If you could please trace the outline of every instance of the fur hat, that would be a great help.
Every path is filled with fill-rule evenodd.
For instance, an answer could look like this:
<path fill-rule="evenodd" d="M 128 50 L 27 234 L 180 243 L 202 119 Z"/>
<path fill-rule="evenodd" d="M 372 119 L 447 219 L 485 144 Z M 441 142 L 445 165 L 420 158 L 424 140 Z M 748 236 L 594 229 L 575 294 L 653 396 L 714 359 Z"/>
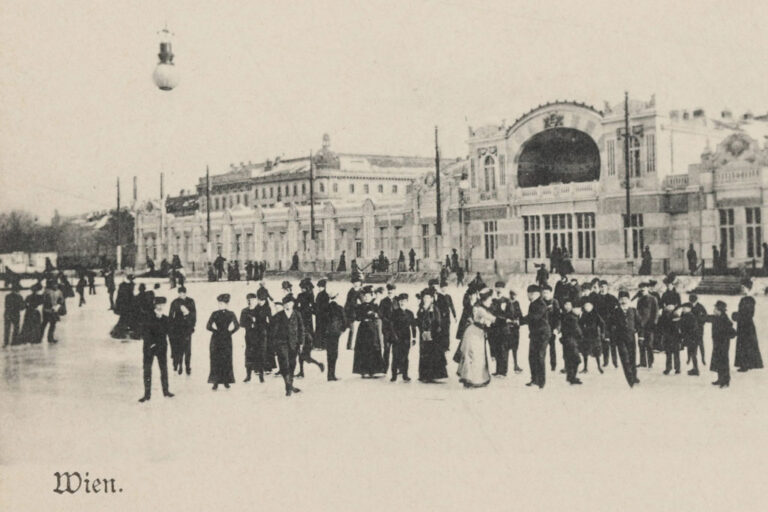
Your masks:
<path fill-rule="evenodd" d="M 229 303 L 230 299 L 230 294 L 226 293 L 224 293 L 217 296 L 217 300 L 218 302 Z"/>

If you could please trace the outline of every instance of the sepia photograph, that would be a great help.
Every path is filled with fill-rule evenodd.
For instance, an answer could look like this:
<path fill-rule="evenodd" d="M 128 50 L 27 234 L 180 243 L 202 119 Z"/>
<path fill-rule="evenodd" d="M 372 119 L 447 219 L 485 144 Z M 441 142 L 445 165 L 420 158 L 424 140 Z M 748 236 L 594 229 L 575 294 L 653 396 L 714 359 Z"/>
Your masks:
<path fill-rule="evenodd" d="M 0 0 L 0 297 L 4 324 L 0 366 L 0 511 L 500 511 L 758 511 L 767 509 L 768 379 L 762 356 L 768 342 L 768 201 L 768 3 L 760 1 L 366 0 L 168 0 L 102 1 Z"/>

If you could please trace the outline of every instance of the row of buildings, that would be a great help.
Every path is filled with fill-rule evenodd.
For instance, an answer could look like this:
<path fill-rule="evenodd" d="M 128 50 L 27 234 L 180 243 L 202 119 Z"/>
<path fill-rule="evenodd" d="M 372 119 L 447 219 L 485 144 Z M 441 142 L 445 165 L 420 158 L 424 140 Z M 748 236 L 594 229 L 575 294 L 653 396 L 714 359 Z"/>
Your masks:
<path fill-rule="evenodd" d="M 567 248 L 577 272 L 623 273 L 637 270 L 644 246 L 651 248 L 654 273 L 687 270 L 686 252 L 691 245 L 707 266 L 711 266 L 714 246 L 723 249 L 731 266 L 762 264 L 762 220 L 768 213 L 768 116 L 745 115 L 734 118 L 728 111 L 712 117 L 700 110 L 691 112 L 662 109 L 653 97 L 645 101 L 629 100 L 629 169 L 624 158 L 624 103 L 600 109 L 575 101 L 557 101 L 540 105 L 518 117 L 514 122 L 468 129 L 466 158 L 440 161 L 442 235 L 437 234 L 435 159 L 333 152 L 328 135 L 324 135 L 322 150 L 312 156 L 237 165 L 223 173 L 201 178 L 194 193 L 146 202 L 136 212 L 137 266 L 177 254 L 188 268 L 201 269 L 219 255 L 230 260 L 263 260 L 272 269 L 287 269 L 294 253 L 298 253 L 303 269 L 331 271 L 343 251 L 363 267 L 382 252 L 392 261 L 414 248 L 422 270 L 437 269 L 454 247 L 468 270 L 499 274 L 533 271 L 535 264 L 547 261 L 553 247 Z M 626 216 L 625 175 L 630 172 L 631 216 Z M 310 173 L 315 187 L 310 192 Z"/>

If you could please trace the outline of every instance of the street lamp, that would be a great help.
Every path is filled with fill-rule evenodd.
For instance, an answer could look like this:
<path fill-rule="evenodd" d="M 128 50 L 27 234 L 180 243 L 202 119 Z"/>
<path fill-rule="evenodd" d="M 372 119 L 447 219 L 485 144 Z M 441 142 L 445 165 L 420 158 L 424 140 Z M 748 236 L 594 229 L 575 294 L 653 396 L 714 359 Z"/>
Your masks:
<path fill-rule="evenodd" d="M 153 80 L 155 84 L 160 90 L 167 91 L 173 90 L 179 84 L 179 77 L 173 61 L 174 55 L 172 51 L 172 42 L 173 34 L 166 28 L 158 32 L 159 38 L 159 46 L 160 52 L 158 56 L 160 60 L 155 69 L 153 75 Z"/>
<path fill-rule="evenodd" d="M 470 188 L 470 184 L 466 172 L 463 172 L 459 184 L 459 226 L 459 238 L 460 252 L 464 261 L 466 269 L 466 258 L 464 250 L 464 230 L 465 226 L 464 222 L 463 209 L 466 202 L 466 194 Z"/>

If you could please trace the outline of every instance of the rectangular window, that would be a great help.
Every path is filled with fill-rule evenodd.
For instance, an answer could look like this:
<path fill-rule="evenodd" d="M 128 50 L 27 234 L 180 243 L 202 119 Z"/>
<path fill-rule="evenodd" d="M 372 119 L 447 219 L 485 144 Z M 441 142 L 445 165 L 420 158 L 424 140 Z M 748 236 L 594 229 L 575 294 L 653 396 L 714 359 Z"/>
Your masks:
<path fill-rule="evenodd" d="M 429 258 L 430 240 L 430 229 L 429 224 L 422 224 L 422 246 L 423 258 Z"/>
<path fill-rule="evenodd" d="M 506 176 L 505 159 L 505 155 L 501 154 L 503 155 L 499 155 L 499 181 L 500 185 L 505 185 L 506 183 Z"/>
<path fill-rule="evenodd" d="M 643 219 L 643 214 L 632 214 L 629 223 L 626 214 L 623 215 L 624 231 L 624 250 L 626 258 L 637 259 L 641 257 L 644 246 Z"/>
<path fill-rule="evenodd" d="M 301 186 L 302 195 L 305 195 L 306 193 L 306 184 L 304 183 L 302 183 Z"/>
<path fill-rule="evenodd" d="M 355 228 L 354 230 L 354 234 L 355 252 L 356 258 L 361 258 L 363 253 L 363 241 L 359 236 L 359 229 Z"/>
<path fill-rule="evenodd" d="M 470 162 L 470 184 L 471 188 L 475 188 L 476 187 L 475 164 L 475 159 L 471 157 Z"/>
<path fill-rule="evenodd" d="M 253 247 L 253 233 L 247 233 L 246 236 L 246 244 L 244 250 L 244 259 L 250 259 L 252 256 L 251 251 Z"/>
<path fill-rule="evenodd" d="M 222 247 L 221 238 L 221 234 L 217 234 L 216 233 L 215 238 L 217 253 L 219 255 L 221 255 Z"/>
<path fill-rule="evenodd" d="M 243 197 L 243 201 L 245 206 L 248 206 L 248 194 L 244 194 Z"/>
<path fill-rule="evenodd" d="M 523 216 L 524 228 L 524 244 L 525 258 L 530 259 L 541 258 L 541 235 L 540 231 L 541 227 L 541 218 L 538 216 Z"/>
<path fill-rule="evenodd" d="M 558 247 L 561 251 L 567 249 L 569 255 L 573 255 L 572 214 L 553 214 L 551 215 L 544 215 L 545 228 L 544 232 L 545 256 L 549 257 L 554 248 Z"/>
<path fill-rule="evenodd" d="M 274 191 L 273 187 L 270 187 L 269 190 L 269 197 L 272 198 L 274 197 L 273 191 Z"/>
<path fill-rule="evenodd" d="M 484 221 L 484 239 L 485 259 L 494 259 L 496 256 L 496 252 L 498 244 L 497 221 Z"/>
<path fill-rule="evenodd" d="M 353 194 L 354 192 L 355 194 L 355 185 L 352 183 L 350 183 L 349 188 L 349 192 Z"/>
<path fill-rule="evenodd" d="M 575 256 L 580 259 L 591 259 L 596 257 L 596 248 L 595 213 L 576 213 L 577 245 L 577 251 Z"/>
<path fill-rule="evenodd" d="M 401 241 L 401 226 L 396 226 L 394 229 L 394 248 L 398 250 L 402 248 Z"/>
<path fill-rule="evenodd" d="M 384 186 L 381 184 L 379 184 L 377 188 L 378 192 L 379 193 L 383 193 L 384 189 Z"/>
<path fill-rule="evenodd" d="M 293 195 L 296 196 L 298 195 L 298 189 L 297 184 L 293 184 Z"/>
<path fill-rule="evenodd" d="M 640 139 L 633 135 L 630 139 L 629 153 L 630 165 L 630 177 L 639 177 L 641 174 L 640 147 Z"/>
<path fill-rule="evenodd" d="M 734 216 L 734 209 L 719 209 L 720 243 L 720 250 L 721 256 L 724 252 L 730 258 L 734 257 L 734 241 L 735 237 Z"/>
<path fill-rule="evenodd" d="M 364 193 L 367 194 L 369 193 L 369 184 L 365 183 L 367 184 L 364 184 Z"/>
<path fill-rule="evenodd" d="M 758 206 L 754 208 L 746 208 L 746 224 L 747 246 L 747 257 L 752 258 L 757 258 L 762 256 L 762 239 L 761 216 L 761 210 Z"/>
<path fill-rule="evenodd" d="M 238 195 L 240 194 L 236 195 L 236 204 L 240 204 L 240 195 Z"/>
<path fill-rule="evenodd" d="M 397 193 L 398 191 L 398 187 L 397 185 L 393 185 L 392 188 L 392 193 Z"/>
<path fill-rule="evenodd" d="M 655 166 L 655 158 L 656 154 L 655 141 L 655 134 L 647 134 L 646 137 L 646 159 L 647 173 L 654 173 L 656 169 Z"/>
<path fill-rule="evenodd" d="M 305 253 L 308 249 L 309 232 L 307 231 L 302 231 L 302 248 Z"/>
<path fill-rule="evenodd" d="M 235 237 L 235 245 L 234 249 L 235 257 L 236 260 L 239 259 L 241 248 L 241 234 L 236 234 Z"/>
<path fill-rule="evenodd" d="M 219 198 L 217 197 L 215 198 L 214 199 L 214 210 L 218 210 L 219 208 Z"/>
<path fill-rule="evenodd" d="M 338 192 L 338 183 L 334 182 L 332 186 L 332 189 L 334 193 Z"/>
<path fill-rule="evenodd" d="M 290 190 L 289 185 L 285 185 L 285 195 L 287 198 L 290 194 Z"/>
<path fill-rule="evenodd" d="M 608 174 L 610 176 L 614 176 L 616 171 L 615 162 L 615 140 L 606 140 L 606 147 Z"/>

